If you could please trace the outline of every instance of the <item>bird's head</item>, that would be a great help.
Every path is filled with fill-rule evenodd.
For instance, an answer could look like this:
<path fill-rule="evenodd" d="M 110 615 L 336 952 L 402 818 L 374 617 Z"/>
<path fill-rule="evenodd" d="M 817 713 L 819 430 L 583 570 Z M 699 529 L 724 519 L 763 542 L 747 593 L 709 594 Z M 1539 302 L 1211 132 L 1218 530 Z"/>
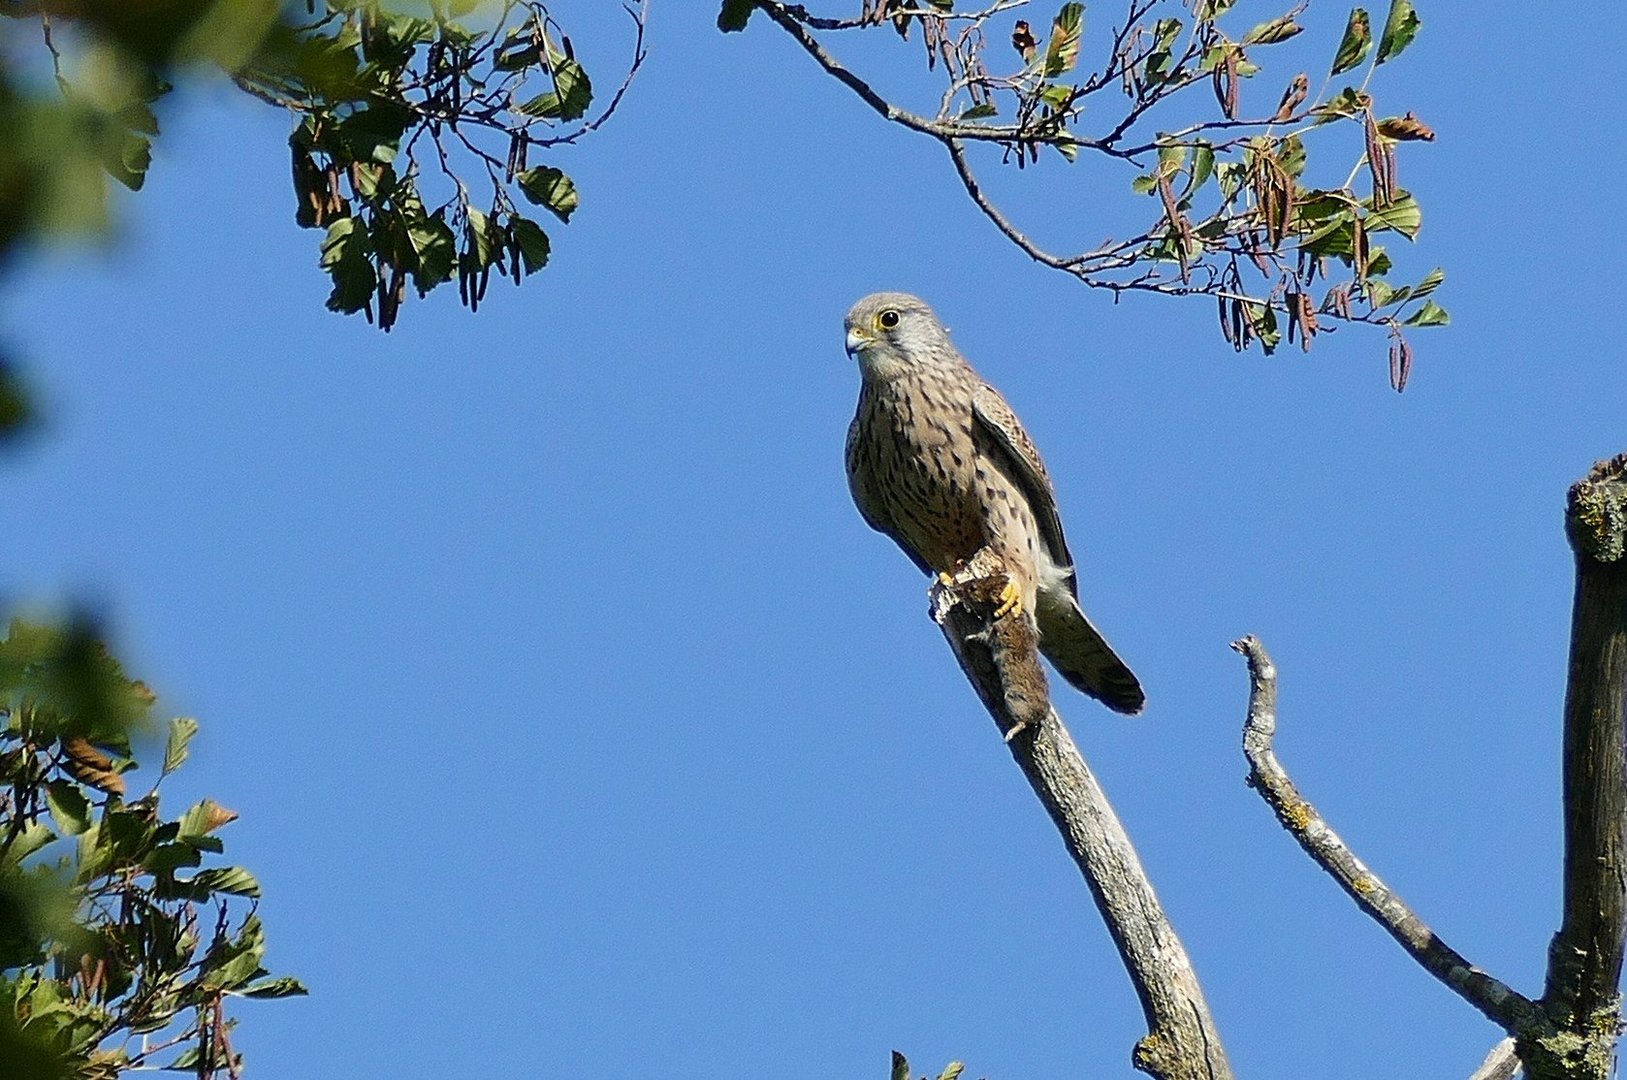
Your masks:
<path fill-rule="evenodd" d="M 949 340 L 947 332 L 928 305 L 913 295 L 895 292 L 881 292 L 864 297 L 854 305 L 845 318 L 846 352 L 857 360 L 867 379 L 888 379 L 927 366 L 963 363 Z"/>

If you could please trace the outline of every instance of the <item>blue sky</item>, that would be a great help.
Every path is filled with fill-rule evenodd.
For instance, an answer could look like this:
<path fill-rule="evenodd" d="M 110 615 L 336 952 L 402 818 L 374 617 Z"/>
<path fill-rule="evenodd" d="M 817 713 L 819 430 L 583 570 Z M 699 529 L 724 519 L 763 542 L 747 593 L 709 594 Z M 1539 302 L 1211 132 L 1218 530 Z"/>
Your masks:
<path fill-rule="evenodd" d="M 1620 24 L 1605 3 L 1545 8 L 1430 0 L 1419 41 L 1375 82 L 1382 112 L 1414 108 L 1441 138 L 1401 152 L 1402 182 L 1422 200 L 1426 225 L 1408 267 L 1446 266 L 1451 329 L 1420 332 L 1411 388 L 1387 389 L 1383 335 L 1348 330 L 1271 358 L 1230 352 L 1208 302 L 1106 297 L 1036 266 L 1000 239 L 962 195 L 939 148 L 882 123 L 763 21 L 728 39 L 714 30 L 715 4 L 655 3 L 648 64 L 612 125 L 556 160 L 577 178 L 583 209 L 554 235 L 554 263 L 522 289 L 495 282 L 478 317 L 445 296 L 410 303 L 391 336 L 324 311 L 315 235 L 294 228 L 282 116 L 217 86 L 171 103 L 146 192 L 120 200 L 123 227 L 108 250 L 42 253 L 12 272 L 0 327 L 40 387 L 47 437 L 3 463 L 10 522 L 0 533 L 0 591 L 35 606 L 81 597 L 104 607 L 129 666 L 161 691 L 161 709 L 204 721 L 192 765 L 166 790 L 177 807 L 206 794 L 241 812 L 227 850 L 262 879 L 273 968 L 307 980 L 309 999 L 243 1006 L 239 1039 L 255 1076 L 880 1077 L 895 1046 L 924 1069 L 960 1056 L 975 1076 L 1127 1075 L 1140 1011 L 1075 869 L 925 615 L 925 582 L 850 506 L 840 457 L 859 376 L 842 352 L 840 318 L 854 298 L 880 287 L 920 292 L 1024 417 L 1054 473 L 1088 608 L 1145 681 L 1149 710 L 1129 721 L 1059 688 L 1058 703 L 1117 806 L 1195 960 L 1239 1074 L 1259 1078 L 1378 1074 L 1467 1075 L 1499 1033 L 1410 962 L 1293 845 L 1241 779 L 1245 670 L 1226 642 L 1256 631 L 1280 662 L 1283 762 L 1337 829 L 1457 950 L 1532 995 L 1559 912 L 1559 736 L 1572 574 L 1560 523 L 1565 487 L 1597 458 L 1627 449 L 1627 369 L 1617 337 L 1622 226 L 1600 189 L 1624 164 L 1601 119 L 1623 114 Z M 1094 235 L 1098 198 L 1128 198 L 1128 176 L 1054 161 L 998 185 L 1017 215 Z M 626 41 L 620 12 L 580 1 L 557 9 L 606 82 Z M 1317 3 L 1305 17 L 1329 56 L 1345 9 Z M 914 65 L 915 43 L 856 54 Z M 1277 13 L 1241 3 L 1241 26 Z"/>

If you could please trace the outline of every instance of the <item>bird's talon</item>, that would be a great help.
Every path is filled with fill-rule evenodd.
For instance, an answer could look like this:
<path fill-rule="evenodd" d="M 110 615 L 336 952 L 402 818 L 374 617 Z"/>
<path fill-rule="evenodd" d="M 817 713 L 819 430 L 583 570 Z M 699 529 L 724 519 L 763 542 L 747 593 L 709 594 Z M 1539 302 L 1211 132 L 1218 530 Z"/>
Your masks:
<path fill-rule="evenodd" d="M 993 619 L 999 619 L 1011 613 L 1020 613 L 1022 609 L 1022 599 L 1021 594 L 1015 583 L 1008 580 L 1000 592 L 999 597 L 1000 602 L 993 615 Z"/>

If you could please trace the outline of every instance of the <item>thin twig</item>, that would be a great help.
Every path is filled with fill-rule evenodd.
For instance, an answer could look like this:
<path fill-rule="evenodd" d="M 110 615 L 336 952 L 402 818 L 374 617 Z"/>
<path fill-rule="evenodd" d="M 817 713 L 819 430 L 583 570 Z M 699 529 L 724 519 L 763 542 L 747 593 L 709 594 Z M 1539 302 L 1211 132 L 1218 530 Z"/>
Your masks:
<path fill-rule="evenodd" d="M 945 23 L 956 21 L 968 21 L 980 23 L 997 14 L 1026 6 L 1031 0 L 1001 0 L 990 7 L 979 11 L 963 12 L 944 11 L 936 8 L 899 9 L 888 13 L 887 18 L 917 19 L 923 22 L 930 21 Z M 869 28 L 877 24 L 875 20 L 867 17 L 835 19 L 812 15 L 802 4 L 784 4 L 784 9 L 789 15 L 813 29 L 823 31 L 834 31 Z"/>
<path fill-rule="evenodd" d="M 805 25 L 789 12 L 788 6 L 775 0 L 757 0 L 757 7 L 783 29 L 829 74 L 852 90 L 875 111 L 888 120 L 942 140 L 954 138 L 975 141 L 1010 143 L 1031 139 L 1034 133 L 1020 125 L 999 125 L 931 120 L 895 105 L 885 99 L 864 80 L 842 64 L 822 46 Z M 1107 149 L 1092 141 L 1070 139 L 1075 145 Z"/>
<path fill-rule="evenodd" d="M 971 167 L 962 144 L 957 139 L 949 138 L 944 141 L 962 183 L 971 199 L 999 229 L 1022 250 L 1037 262 L 1058 269 L 1069 270 L 1067 261 L 1040 248 L 1014 226 L 999 208 L 985 195 Z"/>
<path fill-rule="evenodd" d="M 635 27 L 635 40 L 633 46 L 633 57 L 626 74 L 604 110 L 596 117 L 568 135 L 541 139 L 527 137 L 533 146 L 543 147 L 571 143 L 596 130 L 609 120 L 616 111 L 648 56 L 645 39 L 649 0 L 640 0 L 637 11 L 629 4 L 624 4 L 623 8 L 633 20 Z"/>
<path fill-rule="evenodd" d="M 1267 802 L 1290 835 L 1350 895 L 1352 899 L 1429 972 L 1510 1034 L 1543 1025 L 1540 1009 L 1533 1002 L 1474 965 L 1444 943 L 1387 884 L 1363 864 L 1309 802 L 1302 797 L 1273 752 L 1276 725 L 1276 668 L 1259 640 L 1251 634 L 1231 644 L 1248 661 L 1251 689 L 1243 745 L 1251 768 L 1249 782 Z"/>

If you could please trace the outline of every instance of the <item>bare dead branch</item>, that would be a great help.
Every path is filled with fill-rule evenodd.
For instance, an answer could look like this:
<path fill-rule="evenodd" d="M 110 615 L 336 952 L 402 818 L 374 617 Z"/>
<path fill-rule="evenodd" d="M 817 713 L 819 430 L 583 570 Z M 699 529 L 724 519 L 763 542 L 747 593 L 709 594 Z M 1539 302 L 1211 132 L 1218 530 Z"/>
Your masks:
<path fill-rule="evenodd" d="M 1608 1033 L 1608 1042 L 1595 1049 L 1600 1067 L 1606 1069 L 1620 1023 L 1619 985 L 1627 920 L 1627 760 L 1627 529 L 1627 458 L 1627 454 L 1599 464 L 1570 489 L 1566 517 L 1567 531 L 1576 559 L 1576 581 L 1564 726 L 1565 857 L 1563 922 L 1550 946 L 1544 1003 L 1559 1024 L 1583 1032 Z"/>
<path fill-rule="evenodd" d="M 1230 1080 L 1233 1074 L 1192 964 L 1160 904 L 1127 834 L 1056 711 L 1050 707 L 1033 624 L 1024 618 L 991 619 L 1002 576 L 996 566 L 981 579 L 933 591 L 933 613 L 961 667 L 1006 739 L 1011 753 L 1054 822 L 1082 874 L 1135 987 L 1149 1031 L 1137 1044 L 1133 1059 L 1137 1068 L 1161 1080 Z"/>
<path fill-rule="evenodd" d="M 1251 689 L 1243 744 L 1251 769 L 1249 783 L 1262 795 L 1289 834 L 1351 897 L 1425 969 L 1510 1034 L 1547 1028 L 1538 1005 L 1466 960 L 1442 941 L 1404 901 L 1360 860 L 1297 789 L 1274 754 L 1273 743 L 1276 727 L 1276 668 L 1259 640 L 1251 635 L 1231 643 L 1248 661 Z"/>

